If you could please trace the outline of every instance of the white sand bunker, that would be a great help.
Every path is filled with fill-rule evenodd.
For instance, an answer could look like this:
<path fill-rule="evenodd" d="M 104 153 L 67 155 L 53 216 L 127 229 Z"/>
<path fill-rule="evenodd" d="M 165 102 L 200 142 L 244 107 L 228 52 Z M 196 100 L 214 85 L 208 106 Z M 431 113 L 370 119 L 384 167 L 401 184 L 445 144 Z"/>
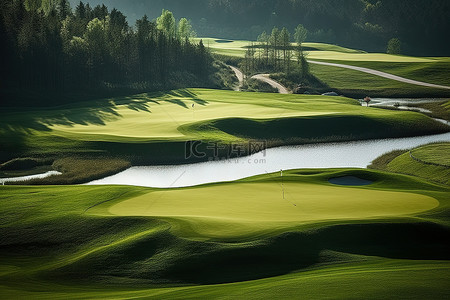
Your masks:
<path fill-rule="evenodd" d="M 372 181 L 363 179 L 353 176 L 344 176 L 340 177 L 330 178 L 328 181 L 333 184 L 339 185 L 352 186 L 358 186 L 369 185 L 373 183 Z"/>

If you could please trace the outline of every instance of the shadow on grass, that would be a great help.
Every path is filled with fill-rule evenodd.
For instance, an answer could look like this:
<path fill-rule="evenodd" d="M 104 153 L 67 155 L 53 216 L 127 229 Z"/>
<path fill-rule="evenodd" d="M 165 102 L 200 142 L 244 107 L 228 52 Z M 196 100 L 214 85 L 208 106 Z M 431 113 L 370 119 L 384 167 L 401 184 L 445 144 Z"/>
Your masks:
<path fill-rule="evenodd" d="M 352 256 L 376 256 L 394 259 L 425 260 L 448 260 L 450 245 L 448 241 L 450 229 L 436 224 L 420 222 L 422 223 L 385 223 L 337 225 L 311 231 L 286 233 L 273 237 L 251 242 L 235 243 L 206 242 L 194 241 L 177 237 L 165 230 L 156 232 L 102 252 L 66 265 L 54 271 L 53 276 L 62 276 L 72 280 L 76 278 L 86 278 L 119 277 L 128 276 L 132 278 L 149 280 L 154 283 L 217 284 L 253 280 L 282 275 L 295 271 L 304 270 L 317 264 L 349 262 L 368 258 Z"/>
<path fill-rule="evenodd" d="M 204 106 L 208 104 L 208 102 L 204 100 L 199 98 L 195 93 L 190 90 L 186 89 L 177 89 L 179 90 L 168 91 L 170 92 L 165 92 L 147 93 L 148 98 L 149 97 L 156 97 L 161 99 L 162 100 L 179 105 L 185 108 L 189 108 L 188 107 L 185 102 L 186 101 L 192 101 L 196 104 Z"/>
<path fill-rule="evenodd" d="M 105 126 L 108 122 L 120 119 L 122 116 L 119 112 L 119 107 L 129 109 L 138 112 L 152 113 L 151 106 L 156 105 L 160 105 L 162 101 L 174 104 L 189 110 L 192 101 L 197 104 L 205 106 L 208 102 L 201 99 L 192 91 L 184 89 L 165 92 L 147 93 L 130 96 L 86 102 L 48 109 L 39 109 L 15 111 L 6 111 L 0 114 L 0 136 L 4 143 L 0 147 L 0 160 L 17 156 L 28 148 L 29 144 L 26 139 L 32 138 L 36 132 L 50 132 L 53 125 L 71 126 L 80 125 L 86 126 L 90 125 Z"/>
<path fill-rule="evenodd" d="M 129 109 L 139 112 L 146 112 L 151 113 L 150 105 L 155 104 L 159 105 L 163 101 L 175 104 L 187 109 L 190 108 L 185 101 L 192 101 L 197 104 L 204 106 L 209 102 L 197 97 L 195 93 L 186 89 L 182 89 L 166 92 L 148 93 L 125 97 L 93 101 L 85 105 L 74 105 L 54 109 L 44 110 L 36 110 L 28 112 L 15 112 L 4 115 L 0 124 L 0 132 L 31 133 L 32 130 L 41 131 L 50 131 L 50 127 L 54 125 L 74 126 L 75 125 L 106 125 L 107 121 L 115 120 L 122 117 L 118 111 L 118 106 L 124 106 Z"/>

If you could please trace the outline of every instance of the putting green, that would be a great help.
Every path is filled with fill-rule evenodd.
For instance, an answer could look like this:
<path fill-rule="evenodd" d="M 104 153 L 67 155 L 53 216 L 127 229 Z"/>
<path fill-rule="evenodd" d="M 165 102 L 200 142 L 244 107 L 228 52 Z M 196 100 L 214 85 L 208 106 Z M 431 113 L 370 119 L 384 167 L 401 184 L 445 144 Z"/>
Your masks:
<path fill-rule="evenodd" d="M 112 215 L 129 216 L 147 216 L 164 218 L 174 223 L 177 234 L 210 238 L 227 238 L 259 234 L 266 232 L 279 230 L 304 224 L 338 220 L 367 219 L 415 214 L 438 207 L 439 202 L 431 197 L 423 195 L 403 192 L 383 191 L 377 190 L 290 182 L 284 183 L 285 196 L 283 200 L 281 185 L 276 182 L 266 183 L 239 183 L 215 185 L 182 189 L 161 190 L 155 191 L 112 205 L 108 210 Z"/>

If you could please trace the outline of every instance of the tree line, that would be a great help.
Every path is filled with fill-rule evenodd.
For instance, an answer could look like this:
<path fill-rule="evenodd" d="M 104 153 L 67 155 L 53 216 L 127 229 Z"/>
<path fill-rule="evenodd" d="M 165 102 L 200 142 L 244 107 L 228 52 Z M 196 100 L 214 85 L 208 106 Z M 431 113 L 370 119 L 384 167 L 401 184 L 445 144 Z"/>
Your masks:
<path fill-rule="evenodd" d="M 131 15 L 139 12 L 144 8 L 166 7 L 176 14 L 182 14 L 192 20 L 194 26 L 200 36 L 213 36 L 218 38 L 233 39 L 254 40 L 264 29 L 268 32 L 275 26 L 280 28 L 285 27 L 292 31 L 299 22 L 309 30 L 308 41 L 315 42 L 337 43 L 342 46 L 374 52 L 385 52 L 387 42 L 394 37 L 402 41 L 402 52 L 406 54 L 431 56 L 438 55 L 449 55 L 450 39 L 445 38 L 450 30 L 450 23 L 448 19 L 450 12 L 450 1 L 446 0 L 244 0 L 182 0 L 160 1 L 136 0 L 108 0 L 124 10 Z M 105 0 L 90 0 L 92 2 L 100 3 Z"/>
<path fill-rule="evenodd" d="M 284 73 L 288 76 L 293 73 L 297 74 L 300 78 L 305 77 L 309 72 L 308 64 L 303 51 L 302 43 L 306 40 L 308 32 L 304 26 L 300 24 L 296 27 L 293 36 L 286 27 L 281 29 L 274 27 L 269 35 L 265 30 L 258 37 L 256 43 L 249 45 L 245 54 L 245 58 L 241 65 L 244 73 L 248 75 L 258 72 L 268 72 L 272 73 L 279 72 Z M 293 45 L 292 41 L 296 42 Z"/>
<path fill-rule="evenodd" d="M 171 11 L 163 10 L 161 16 L 155 21 L 149 20 L 146 15 L 137 20 L 134 27 L 128 24 L 125 15 L 116 9 L 109 10 L 105 5 L 91 6 L 80 1 L 73 11 L 67 0 L 2 0 L 0 6 L 0 36 L 3 45 L 2 66 L 0 73 L 2 88 L 21 90 L 65 92 L 84 91 L 133 87 L 152 88 L 170 88 L 171 83 L 187 78 L 196 82 L 206 79 L 209 75 L 212 59 L 202 42 L 196 44 L 190 39 L 196 35 L 189 21 L 183 17 L 177 23 Z"/>

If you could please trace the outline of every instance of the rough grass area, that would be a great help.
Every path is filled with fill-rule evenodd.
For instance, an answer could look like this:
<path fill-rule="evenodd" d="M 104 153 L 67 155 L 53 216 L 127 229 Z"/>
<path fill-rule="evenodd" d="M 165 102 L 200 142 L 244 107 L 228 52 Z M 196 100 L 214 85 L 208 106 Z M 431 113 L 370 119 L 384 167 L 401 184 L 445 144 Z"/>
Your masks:
<path fill-rule="evenodd" d="M 283 73 L 276 73 L 270 74 L 270 78 L 274 79 L 274 80 L 279 82 L 286 87 L 291 90 L 295 93 L 302 94 L 306 92 L 310 94 L 317 94 L 319 95 L 326 92 L 329 92 L 331 88 L 322 82 L 316 77 L 311 74 L 304 76 L 298 72 L 293 72 L 289 74 Z"/>
<path fill-rule="evenodd" d="M 4 298 L 128 298 L 132 297 L 194 298 L 228 296 L 255 299 L 270 297 L 285 298 L 299 297 L 318 298 L 330 296 L 374 298 L 386 296 L 386 286 L 392 287 L 388 296 L 402 298 L 412 296 L 426 297 L 447 295 L 450 291 L 444 279 L 449 270 L 448 188 L 406 176 L 354 169 L 286 171 L 284 178 L 285 200 L 281 195 L 281 178 L 275 174 L 262 175 L 230 183 L 212 184 L 194 188 L 162 190 L 147 188 L 113 186 L 1 187 L 0 226 L 0 296 Z M 327 179 L 339 176 L 355 176 L 372 180 L 373 184 L 363 187 L 341 187 L 330 184 Z"/>
<path fill-rule="evenodd" d="M 45 158 L 27 157 L 24 158 L 19 158 L 13 159 L 2 164 L 0 164 L 0 178 L 17 177 L 39 174 L 45 173 L 54 169 L 51 166 L 54 160 L 53 158 Z"/>
<path fill-rule="evenodd" d="M 278 89 L 273 87 L 267 83 L 259 80 L 250 78 L 246 81 L 241 89 L 241 91 L 252 92 L 259 92 L 274 93 L 278 93 Z"/>
<path fill-rule="evenodd" d="M 54 169 L 62 173 L 62 175 L 54 176 L 34 182 L 30 182 L 30 184 L 36 183 L 43 184 L 73 184 L 84 183 L 95 179 L 109 176 L 120 172 L 132 166 L 128 160 L 113 158 L 106 158 L 102 157 L 98 158 L 82 158 L 68 157 L 66 158 L 57 159 L 53 164 Z"/>
<path fill-rule="evenodd" d="M 216 86 L 221 87 L 224 89 L 232 90 L 234 86 L 238 83 L 238 81 L 233 71 L 221 61 L 214 61 L 213 65 L 217 70 L 212 76 L 211 80 L 214 82 Z"/>
<path fill-rule="evenodd" d="M 435 182 L 443 184 L 450 185 L 450 158 L 450 143 L 434 143 L 428 145 L 422 146 L 411 150 L 412 155 L 417 159 L 412 158 L 409 151 L 396 151 L 383 155 L 372 162 L 370 168 L 389 171 L 392 172 L 417 176 Z"/>
<path fill-rule="evenodd" d="M 414 104 L 415 107 L 418 107 L 430 110 L 431 112 L 429 115 L 435 118 L 446 120 L 450 122 L 450 101 L 441 101 L 443 102 L 438 102 L 422 103 Z"/>

